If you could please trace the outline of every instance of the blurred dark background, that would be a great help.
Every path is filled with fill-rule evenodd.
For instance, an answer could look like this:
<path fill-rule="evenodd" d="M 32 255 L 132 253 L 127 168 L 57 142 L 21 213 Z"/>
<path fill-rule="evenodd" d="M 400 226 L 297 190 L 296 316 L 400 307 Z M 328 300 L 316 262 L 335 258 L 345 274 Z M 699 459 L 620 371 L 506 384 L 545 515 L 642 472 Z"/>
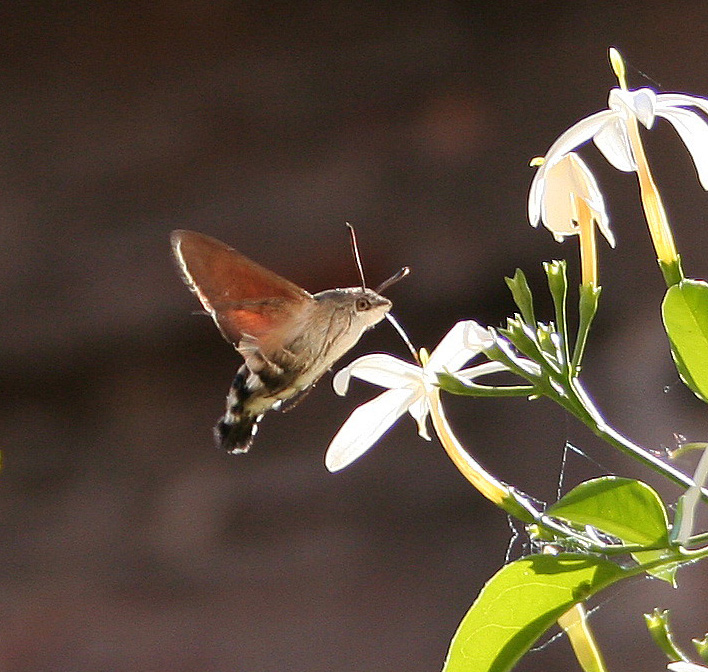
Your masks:
<path fill-rule="evenodd" d="M 115 672 L 439 670 L 455 627 L 486 579 L 503 561 L 512 534 L 505 517 L 466 484 L 436 443 L 421 442 L 407 417 L 368 454 L 341 474 L 329 475 L 322 463 L 327 444 L 354 406 L 377 392 L 358 383 L 345 400 L 334 396 L 328 375 L 302 405 L 288 414 L 270 413 L 249 456 L 233 457 L 215 451 L 210 433 L 239 360 L 181 283 L 170 259 L 168 235 L 176 227 L 212 234 L 311 291 L 357 283 L 344 221 L 356 224 L 368 282 L 375 285 L 406 263 L 413 276 L 388 292 L 415 345 L 432 347 L 457 319 L 471 317 L 496 326 L 513 310 L 502 278 L 523 266 L 547 312 L 540 262 L 560 255 L 569 259 L 577 283 L 575 241 L 560 246 L 525 221 L 530 158 L 544 153 L 555 137 L 582 116 L 602 108 L 614 82 L 605 53 L 614 44 L 628 58 L 630 85 L 708 94 L 708 5 L 702 0 L 686 2 L 330 3 L 169 0 L 94 2 L 13 2 L 0 9 L 0 278 L 3 300 L 0 357 L 3 471 L 0 475 L 0 670 L 14 672 Z M 641 215 L 635 177 L 611 170 L 591 147 L 585 152 L 607 196 L 619 247 L 601 246 L 602 308 L 589 348 L 585 376 L 590 391 L 618 429 L 654 450 L 675 444 L 674 434 L 706 440 L 705 409 L 678 382 L 657 316 L 663 287 Z M 566 440 L 589 455 L 568 457 L 563 487 L 609 471 L 657 481 L 546 402 L 446 400 L 462 441 L 498 476 L 549 502 L 555 498 Z M 642 626 L 641 610 L 672 606 L 683 644 L 707 631 L 706 570 L 699 565 L 682 573 L 683 593 L 647 579 L 607 593 L 592 620 L 611 667 L 626 672 L 665 668 Z M 687 152 L 664 121 L 647 143 L 689 274 L 706 275 L 708 197 L 699 187 Z M 562 638 L 522 661 L 522 670 L 575 669 L 568 645 Z M 374 349 L 406 355 L 393 330 L 385 324 L 367 335 L 347 359 Z M 672 501 L 679 491 L 661 488 Z"/>

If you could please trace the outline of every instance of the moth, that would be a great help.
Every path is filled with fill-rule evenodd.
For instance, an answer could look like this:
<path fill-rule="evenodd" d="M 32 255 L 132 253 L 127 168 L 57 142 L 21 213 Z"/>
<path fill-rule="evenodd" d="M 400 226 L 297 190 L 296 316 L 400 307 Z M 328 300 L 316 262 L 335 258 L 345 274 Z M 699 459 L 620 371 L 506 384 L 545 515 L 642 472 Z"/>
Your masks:
<path fill-rule="evenodd" d="M 362 281 L 362 286 L 321 291 L 314 295 L 258 264 L 222 242 L 201 233 L 178 229 L 171 234 L 172 250 L 184 281 L 195 294 L 224 337 L 243 356 L 244 362 L 237 372 L 228 393 L 225 413 L 214 429 L 217 445 L 231 453 L 248 452 L 263 414 L 305 393 L 333 364 L 356 344 L 364 332 L 379 323 L 390 311 L 392 302 L 378 293 L 409 272 L 404 268 L 374 291 L 366 287 L 353 231 L 350 227 L 355 255 Z"/>

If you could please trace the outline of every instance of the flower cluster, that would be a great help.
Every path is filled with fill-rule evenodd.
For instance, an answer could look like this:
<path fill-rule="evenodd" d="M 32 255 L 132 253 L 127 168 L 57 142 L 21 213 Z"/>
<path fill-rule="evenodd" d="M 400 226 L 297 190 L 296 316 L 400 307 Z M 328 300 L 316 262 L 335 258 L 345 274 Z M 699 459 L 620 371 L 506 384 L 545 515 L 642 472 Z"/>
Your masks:
<path fill-rule="evenodd" d="M 414 350 L 398 326 L 416 361 L 412 363 L 387 354 L 371 354 L 358 358 L 334 376 L 335 393 L 345 396 L 354 377 L 385 390 L 354 410 L 331 441 L 325 457 L 326 467 L 334 473 L 348 466 L 374 445 L 406 412 L 412 416 L 422 439 L 431 440 L 429 424 L 455 466 L 482 495 L 525 525 L 535 554 L 507 563 L 486 585 L 456 631 L 444 670 L 509 668 L 555 620 L 568 638 L 583 670 L 607 672 L 601 653 L 589 626 L 584 601 L 617 581 L 645 573 L 673 584 L 678 566 L 708 557 L 708 533 L 695 533 L 698 507 L 708 501 L 708 443 L 686 444 L 683 448 L 702 448 L 702 456 L 692 478 L 653 452 L 632 442 L 609 425 L 580 381 L 583 353 L 599 300 L 596 235 L 598 229 L 611 247 L 616 245 L 605 202 L 595 177 L 576 151 L 590 140 L 615 169 L 637 174 L 644 212 L 658 260 L 668 288 L 660 309 L 678 374 L 699 399 L 708 403 L 708 283 L 684 277 L 668 220 L 643 149 L 639 128 L 652 129 L 658 116 L 673 126 L 690 154 L 702 187 L 708 191 L 708 120 L 708 99 L 677 93 L 657 93 L 648 88 L 628 89 L 621 56 L 613 49 L 609 56 L 620 86 L 610 90 L 607 109 L 591 114 L 561 134 L 544 156 L 531 162 L 537 167 L 528 195 L 528 218 L 532 227 L 542 223 L 559 242 L 570 236 L 579 236 L 582 278 L 574 324 L 576 339 L 570 339 L 566 262 L 556 260 L 544 264 L 554 308 L 554 321 L 537 321 L 530 287 L 521 269 L 506 281 L 519 311 L 507 319 L 505 328 L 486 328 L 471 320 L 457 322 L 432 352 Z M 591 429 L 595 435 L 684 489 L 672 511 L 653 488 L 635 479 L 606 476 L 582 482 L 549 507 L 495 478 L 474 459 L 452 432 L 442 407 L 442 389 L 459 395 L 547 397 Z M 692 662 L 674 646 L 668 624 L 668 611 L 644 616 L 651 635 L 670 660 L 670 672 L 703 672 L 708 667 Z M 494 385 L 478 383 L 478 378 L 502 372 L 523 379 L 522 385 Z M 701 658 L 708 663 L 708 636 L 694 642 Z M 487 360 L 467 366 L 477 356 Z"/>

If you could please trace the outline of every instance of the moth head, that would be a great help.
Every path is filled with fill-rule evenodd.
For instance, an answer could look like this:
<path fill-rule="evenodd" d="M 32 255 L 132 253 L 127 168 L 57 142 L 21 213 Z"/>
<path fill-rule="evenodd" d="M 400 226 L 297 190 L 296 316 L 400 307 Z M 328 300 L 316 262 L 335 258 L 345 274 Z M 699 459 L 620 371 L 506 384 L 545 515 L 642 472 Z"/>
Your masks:
<path fill-rule="evenodd" d="M 372 327 L 381 321 L 391 309 L 392 302 L 371 289 L 358 287 L 327 290 L 317 293 L 314 298 L 323 304 L 328 304 L 334 309 L 348 313 L 352 321 L 365 329 Z"/>

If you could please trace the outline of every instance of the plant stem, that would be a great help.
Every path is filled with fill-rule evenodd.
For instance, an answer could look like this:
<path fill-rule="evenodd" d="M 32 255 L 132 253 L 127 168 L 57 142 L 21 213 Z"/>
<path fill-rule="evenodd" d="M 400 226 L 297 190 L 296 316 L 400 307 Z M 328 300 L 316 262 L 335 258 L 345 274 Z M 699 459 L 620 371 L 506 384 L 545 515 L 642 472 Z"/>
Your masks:
<path fill-rule="evenodd" d="M 576 378 L 573 382 L 573 388 L 587 413 L 587 417 L 575 415 L 582 421 L 598 436 L 617 448 L 622 452 L 636 459 L 646 466 L 680 486 L 688 488 L 695 486 L 693 479 L 665 462 L 658 457 L 622 435 L 607 424 L 582 387 L 580 383 Z M 702 500 L 708 503 L 708 489 L 701 487 L 701 496 Z"/>

